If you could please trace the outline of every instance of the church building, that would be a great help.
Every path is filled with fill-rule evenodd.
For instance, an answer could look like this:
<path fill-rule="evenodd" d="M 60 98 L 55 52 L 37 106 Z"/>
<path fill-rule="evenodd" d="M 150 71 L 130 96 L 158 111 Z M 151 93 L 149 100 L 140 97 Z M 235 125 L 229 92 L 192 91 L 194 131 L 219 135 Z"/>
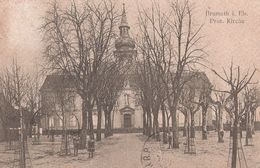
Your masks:
<path fill-rule="evenodd" d="M 116 39 L 115 44 L 115 49 L 114 54 L 116 59 L 120 59 L 122 61 L 126 64 L 131 65 L 130 69 L 126 72 L 126 79 L 124 87 L 119 96 L 115 108 L 113 109 L 112 116 L 113 128 L 121 130 L 140 130 L 143 126 L 143 111 L 141 106 L 138 100 L 138 95 L 136 89 L 133 87 L 134 83 L 133 74 L 135 66 L 135 61 L 137 56 L 137 52 L 134 40 L 130 37 L 129 33 L 130 27 L 128 24 L 126 12 L 124 6 L 123 8 L 121 22 L 119 26 L 120 36 Z M 81 100 L 80 96 L 76 93 L 75 84 L 73 84 L 73 80 L 63 76 L 54 74 L 47 76 L 40 90 L 42 103 L 42 109 L 43 119 L 40 121 L 44 131 L 51 130 L 61 130 L 64 123 L 62 120 L 65 116 L 66 121 L 66 125 L 67 129 L 80 129 L 82 124 L 81 109 L 82 100 Z M 65 101 L 67 113 L 64 115 L 61 114 L 60 106 L 58 104 L 60 103 L 57 97 L 57 88 L 64 88 L 66 91 L 63 96 L 67 96 L 71 98 Z M 93 118 L 94 130 L 97 126 L 97 110 L 94 106 L 93 114 Z M 196 119 L 196 125 L 199 125 L 201 118 L 201 112 L 198 112 L 195 117 Z M 184 118 L 180 112 L 179 119 L 179 126 L 183 126 Z M 211 116 L 210 114 L 208 120 L 208 125 L 212 125 Z M 159 116 L 159 126 L 162 126 L 161 122 L 162 116 Z M 104 118 L 102 114 L 102 128 L 104 128 Z"/>

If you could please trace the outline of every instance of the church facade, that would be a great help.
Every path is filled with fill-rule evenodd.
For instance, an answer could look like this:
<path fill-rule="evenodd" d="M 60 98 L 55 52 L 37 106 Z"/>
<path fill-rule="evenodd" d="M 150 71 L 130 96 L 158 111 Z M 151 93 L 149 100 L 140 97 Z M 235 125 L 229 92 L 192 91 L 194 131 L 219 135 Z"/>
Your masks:
<path fill-rule="evenodd" d="M 80 97 L 76 92 L 75 86 L 72 81 L 68 78 L 60 75 L 48 75 L 45 80 L 40 90 L 41 96 L 43 113 L 41 123 L 43 130 L 61 130 L 63 125 L 66 124 L 66 129 L 80 129 L 82 124 L 81 109 L 82 101 Z M 128 24 L 127 19 L 125 8 L 123 10 L 121 21 L 119 28 L 120 32 L 120 36 L 116 39 L 115 44 L 115 49 L 114 54 L 117 59 L 121 59 L 127 64 L 131 65 L 130 69 L 126 72 L 126 81 L 124 87 L 119 96 L 115 107 L 112 113 L 112 121 L 114 129 L 138 129 L 143 127 L 143 111 L 141 106 L 138 100 L 138 95 L 136 89 L 134 89 L 133 84 L 134 80 L 131 79 L 135 65 L 135 61 L 137 56 L 137 51 L 135 47 L 135 41 L 130 37 L 129 32 L 130 28 Z M 62 87 L 66 93 L 62 93 L 64 98 L 65 95 L 71 98 L 65 101 L 66 107 L 67 112 L 63 115 L 61 111 L 61 107 L 57 93 L 57 89 Z M 97 126 L 97 110 L 94 106 L 93 113 L 93 118 L 94 130 Z M 200 125 L 201 121 L 202 121 L 201 112 L 198 112 L 195 116 L 196 125 Z M 183 126 L 184 120 L 184 116 L 179 112 L 178 118 L 179 120 L 179 126 Z M 208 118 L 208 125 L 212 125 L 212 120 L 211 113 L 209 113 Z M 162 117 L 163 116 L 159 115 L 159 126 L 162 127 Z M 102 115 L 102 128 L 104 128 L 104 115 Z M 65 118 L 65 122 L 61 119 Z"/>

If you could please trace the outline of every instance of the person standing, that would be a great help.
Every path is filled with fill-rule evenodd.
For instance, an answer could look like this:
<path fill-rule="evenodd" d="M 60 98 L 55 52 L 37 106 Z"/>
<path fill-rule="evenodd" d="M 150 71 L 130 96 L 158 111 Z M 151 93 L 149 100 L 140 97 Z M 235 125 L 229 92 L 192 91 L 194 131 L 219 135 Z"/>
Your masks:
<path fill-rule="evenodd" d="M 74 152 L 74 156 L 77 156 L 78 154 L 79 141 L 79 137 L 78 136 L 74 136 L 73 138 Z"/>

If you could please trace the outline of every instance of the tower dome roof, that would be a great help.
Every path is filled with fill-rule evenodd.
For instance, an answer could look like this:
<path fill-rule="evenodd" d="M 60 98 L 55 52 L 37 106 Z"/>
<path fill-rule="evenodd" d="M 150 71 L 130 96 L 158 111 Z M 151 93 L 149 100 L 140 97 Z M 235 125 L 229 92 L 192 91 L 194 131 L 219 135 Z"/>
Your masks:
<path fill-rule="evenodd" d="M 121 49 L 134 49 L 135 47 L 135 43 L 133 39 L 129 36 L 129 30 L 130 28 L 128 24 L 127 19 L 125 8 L 125 4 L 123 4 L 123 9 L 121 21 L 119 28 L 120 30 L 120 36 L 117 40 L 116 38 L 115 45 L 116 49 L 120 50 Z"/>
<path fill-rule="evenodd" d="M 128 49 L 126 48 L 134 49 L 135 47 L 135 42 L 132 38 L 128 37 L 118 37 L 120 38 L 116 39 L 115 44 L 116 49 Z"/>

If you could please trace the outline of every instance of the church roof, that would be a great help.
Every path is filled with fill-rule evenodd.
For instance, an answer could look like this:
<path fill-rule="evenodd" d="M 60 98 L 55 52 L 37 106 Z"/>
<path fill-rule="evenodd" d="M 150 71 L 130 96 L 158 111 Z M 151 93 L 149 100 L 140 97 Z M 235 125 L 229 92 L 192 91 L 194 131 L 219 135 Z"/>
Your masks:
<path fill-rule="evenodd" d="M 47 90 L 54 90 L 60 88 L 75 88 L 75 84 L 76 84 L 73 76 L 67 75 L 62 75 L 54 74 L 52 75 L 48 75 L 45 80 L 41 88 L 40 87 L 40 91 Z"/>
<path fill-rule="evenodd" d="M 187 81 L 186 85 L 191 86 L 198 89 L 209 88 L 211 88 L 212 85 L 210 81 L 205 73 L 206 72 L 199 72 L 195 71 L 197 72 L 187 72 L 183 74 L 183 76 L 184 80 L 188 80 L 188 83 Z"/>
<path fill-rule="evenodd" d="M 120 37 L 116 39 L 115 44 L 116 49 L 119 50 L 123 50 L 134 49 L 135 47 L 135 43 L 133 39 L 129 36 L 129 32 L 128 32 L 130 28 L 127 21 L 127 17 L 125 8 L 125 4 L 123 4 L 123 8 L 121 22 L 119 27 L 120 31 Z"/>

